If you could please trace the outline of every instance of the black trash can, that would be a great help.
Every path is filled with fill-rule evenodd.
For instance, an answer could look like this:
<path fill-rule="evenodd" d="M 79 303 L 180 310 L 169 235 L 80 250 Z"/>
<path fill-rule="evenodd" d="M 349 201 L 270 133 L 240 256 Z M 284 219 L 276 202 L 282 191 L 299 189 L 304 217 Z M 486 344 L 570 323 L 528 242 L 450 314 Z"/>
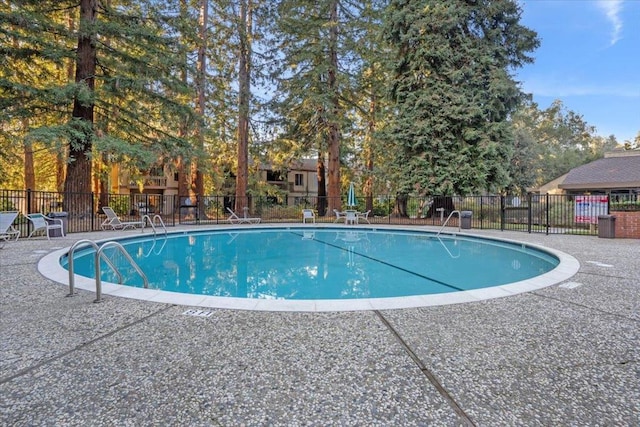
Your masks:
<path fill-rule="evenodd" d="M 58 219 L 62 221 L 63 229 L 65 237 L 68 232 L 68 212 L 51 212 L 47 214 L 47 222 L 55 224 L 59 224 Z M 62 237 L 62 232 L 58 229 L 50 229 L 50 237 Z"/>
<path fill-rule="evenodd" d="M 615 238 L 615 216 L 611 215 L 598 215 L 598 238 Z"/>
<path fill-rule="evenodd" d="M 461 229 L 471 229 L 472 219 L 472 211 L 461 211 L 460 216 L 460 223 Z"/>

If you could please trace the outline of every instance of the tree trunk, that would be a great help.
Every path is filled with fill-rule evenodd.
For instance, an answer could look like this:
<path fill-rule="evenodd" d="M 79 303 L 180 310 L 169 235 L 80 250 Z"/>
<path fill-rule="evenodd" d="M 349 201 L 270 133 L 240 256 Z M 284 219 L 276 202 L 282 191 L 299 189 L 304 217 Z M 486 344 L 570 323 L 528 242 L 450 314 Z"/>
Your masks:
<path fill-rule="evenodd" d="M 394 208 L 391 216 L 397 218 L 406 218 L 409 216 L 407 211 L 408 211 L 407 207 L 408 201 L 408 195 L 399 193 L 396 197 L 395 202 Z"/>
<path fill-rule="evenodd" d="M 325 173 L 325 167 L 323 155 L 319 151 L 317 162 L 317 175 L 318 189 L 317 210 L 319 216 L 325 216 L 327 212 L 327 199 Z"/>
<path fill-rule="evenodd" d="M 339 97 L 337 91 L 337 73 L 338 67 L 337 48 L 338 30 L 337 1 L 333 1 L 331 5 L 330 18 L 329 46 L 330 64 L 328 72 L 328 90 L 331 95 L 332 105 L 332 110 L 328 122 L 329 129 L 328 152 L 328 182 L 329 212 L 333 212 L 334 209 L 341 210 L 340 161 L 340 134 L 338 121 L 339 111 Z"/>
<path fill-rule="evenodd" d="M 249 0 L 241 0 L 240 5 L 239 36 L 240 40 L 239 53 L 239 97 L 238 102 L 239 114 L 238 119 L 237 152 L 236 194 L 235 207 L 237 213 L 243 213 L 243 209 L 248 206 L 247 192 L 248 186 L 248 142 L 249 120 L 250 83 L 251 47 L 249 37 L 251 30 L 251 5 Z"/>
<path fill-rule="evenodd" d="M 200 152 L 204 152 L 204 125 L 206 93 L 206 59 L 207 37 L 208 13 L 208 0 L 201 0 L 200 21 L 200 44 L 198 48 L 197 81 L 196 80 L 197 90 L 197 111 L 200 117 L 197 133 L 198 148 Z M 204 181 L 202 169 L 202 164 L 195 159 L 192 159 L 191 167 L 192 185 L 192 192 L 191 196 L 195 195 L 197 203 L 197 207 L 200 217 L 203 217 L 204 211 L 204 206 L 197 198 L 204 196 Z"/>
<path fill-rule="evenodd" d="M 96 18 L 96 6 L 97 0 L 80 0 L 80 21 L 77 52 L 75 82 L 84 86 L 89 93 L 89 102 L 75 97 L 72 115 L 72 120 L 78 124 L 78 135 L 71 138 L 69 149 L 69 163 L 64 187 L 65 199 L 65 210 L 75 213 L 91 213 L 92 209 L 90 198 L 86 197 L 78 198 L 72 201 L 72 195 L 82 193 L 91 194 L 91 176 L 92 172 L 91 158 L 94 109 L 93 92 L 94 92 L 96 61 L 95 31 L 94 26 Z"/>
<path fill-rule="evenodd" d="M 33 191 L 27 193 L 31 199 L 27 203 L 27 207 L 31 207 L 31 211 L 26 213 L 32 213 L 35 209 L 37 212 L 37 207 L 35 203 L 36 178 L 35 175 L 34 164 L 33 147 L 31 142 L 26 137 L 23 145 L 24 155 L 24 187 L 27 191 L 29 189 Z M 22 120 L 25 134 L 28 128 L 28 120 L 26 118 Z"/>
<path fill-rule="evenodd" d="M 185 204 L 185 198 L 190 197 L 190 174 L 187 173 L 186 164 L 183 156 L 179 155 L 175 161 L 175 165 L 178 179 L 178 195 L 174 203 L 174 208 L 178 213 L 181 205 Z M 188 80 L 187 70 L 188 62 L 186 55 L 183 58 L 183 62 L 180 74 L 181 81 L 186 84 Z M 188 15 L 188 8 L 186 0 L 180 0 L 180 11 L 181 19 L 185 19 Z M 179 136 L 182 138 L 187 138 L 188 126 L 186 122 L 183 122 L 180 127 L 179 132 Z"/>
<path fill-rule="evenodd" d="M 444 209 L 444 216 L 447 217 L 451 212 L 455 210 L 455 206 L 452 197 L 448 196 L 437 196 L 433 198 L 433 202 L 429 208 L 426 214 L 426 218 L 438 217 L 441 215 L 437 209 L 442 208 Z"/>
<path fill-rule="evenodd" d="M 36 181 L 34 168 L 34 164 L 33 147 L 30 141 L 26 138 L 23 145 L 24 157 L 24 188 L 27 189 L 36 190 Z M 28 128 L 28 119 L 22 119 L 23 128 L 26 134 Z"/>
<path fill-rule="evenodd" d="M 373 137 L 376 128 L 375 113 L 376 107 L 377 105 L 375 95 L 372 96 L 369 106 L 369 116 L 367 134 L 367 143 L 365 149 L 365 159 L 366 179 L 364 188 L 365 200 L 365 211 L 373 211 L 373 189 L 374 185 L 373 178 L 374 158 L 373 141 Z"/>

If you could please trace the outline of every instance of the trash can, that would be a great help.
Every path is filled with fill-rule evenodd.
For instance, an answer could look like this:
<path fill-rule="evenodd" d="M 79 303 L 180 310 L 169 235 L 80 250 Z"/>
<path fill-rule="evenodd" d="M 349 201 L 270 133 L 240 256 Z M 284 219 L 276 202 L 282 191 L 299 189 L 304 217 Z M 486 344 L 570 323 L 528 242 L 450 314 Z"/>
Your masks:
<path fill-rule="evenodd" d="M 68 231 L 68 212 L 51 212 L 47 214 L 47 221 L 50 223 L 58 223 L 58 219 L 62 221 L 64 235 L 67 235 Z M 51 237 L 62 237 L 62 232 L 58 229 L 51 229 L 49 232 Z"/>
<path fill-rule="evenodd" d="M 611 215 L 598 215 L 598 238 L 615 238 L 615 216 Z"/>
<path fill-rule="evenodd" d="M 471 229 L 472 215 L 472 211 L 461 211 L 460 215 L 460 219 L 461 223 L 460 224 L 462 229 Z"/>

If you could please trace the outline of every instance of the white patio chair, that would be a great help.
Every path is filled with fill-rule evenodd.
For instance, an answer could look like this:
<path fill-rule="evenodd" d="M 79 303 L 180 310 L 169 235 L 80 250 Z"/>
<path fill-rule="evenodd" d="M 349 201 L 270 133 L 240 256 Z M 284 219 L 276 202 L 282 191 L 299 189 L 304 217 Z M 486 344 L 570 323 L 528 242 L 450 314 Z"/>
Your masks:
<path fill-rule="evenodd" d="M 252 218 L 244 216 L 245 217 L 239 217 L 233 210 L 228 207 L 226 209 L 229 211 L 230 215 L 228 219 L 229 222 L 233 224 L 244 224 L 242 223 L 251 224 L 257 224 L 261 222 L 261 218 L 257 217 Z"/>
<path fill-rule="evenodd" d="M 107 217 L 101 224 L 102 231 L 107 229 L 116 230 L 125 230 L 128 228 L 135 228 L 139 226 L 144 227 L 144 221 L 128 221 L 122 222 L 113 209 L 107 206 L 103 206 L 102 209 Z"/>
<path fill-rule="evenodd" d="M 369 220 L 368 219 L 368 215 L 370 214 L 371 210 L 368 211 L 363 213 L 359 212 L 357 214 L 358 220 L 363 220 L 370 224 Z"/>
<path fill-rule="evenodd" d="M 60 230 L 61 237 L 65 237 L 64 230 L 64 225 L 62 219 L 56 218 L 48 218 L 40 213 L 26 214 L 25 217 L 33 224 L 33 229 L 27 238 L 31 238 L 34 234 L 41 233 L 41 232 L 45 234 L 49 241 L 51 236 L 50 233 L 51 230 Z"/>
<path fill-rule="evenodd" d="M 354 210 L 349 210 L 345 211 L 345 224 L 358 224 L 358 212 Z"/>
<path fill-rule="evenodd" d="M 345 212 L 341 212 L 336 209 L 333 210 L 336 216 L 336 218 L 334 221 L 334 223 L 336 223 L 346 219 L 346 214 Z"/>
<path fill-rule="evenodd" d="M 303 216 L 303 223 L 306 223 L 306 220 L 309 219 L 315 224 L 316 220 L 315 212 L 311 209 L 304 209 L 302 210 Z"/>
<path fill-rule="evenodd" d="M 15 228 L 13 224 L 19 213 L 18 211 L 4 211 L 0 213 L 0 239 L 3 243 L 8 240 L 17 240 L 20 235 L 20 231 Z"/>

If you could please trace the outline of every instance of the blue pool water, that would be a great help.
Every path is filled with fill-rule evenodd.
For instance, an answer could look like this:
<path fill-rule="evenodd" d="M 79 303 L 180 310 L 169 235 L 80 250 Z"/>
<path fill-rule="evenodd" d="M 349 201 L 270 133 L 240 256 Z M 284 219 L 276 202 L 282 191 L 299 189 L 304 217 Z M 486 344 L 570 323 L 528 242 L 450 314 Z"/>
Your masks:
<path fill-rule="evenodd" d="M 434 294 L 470 290 L 508 284 L 541 275 L 555 268 L 560 261 L 554 255 L 525 245 L 471 237 L 436 235 L 424 232 L 339 228 L 292 228 L 225 230 L 174 234 L 155 238 L 146 236 L 119 241 L 149 278 L 149 288 L 183 293 L 242 298 L 307 300 L 379 298 Z M 124 276 L 123 283 L 142 288 L 142 281 L 118 253 L 107 248 L 106 252 Z M 95 278 L 93 250 L 81 250 L 76 253 L 74 264 L 76 274 Z M 117 283 L 117 278 L 104 263 L 101 267 L 103 281 Z"/>

